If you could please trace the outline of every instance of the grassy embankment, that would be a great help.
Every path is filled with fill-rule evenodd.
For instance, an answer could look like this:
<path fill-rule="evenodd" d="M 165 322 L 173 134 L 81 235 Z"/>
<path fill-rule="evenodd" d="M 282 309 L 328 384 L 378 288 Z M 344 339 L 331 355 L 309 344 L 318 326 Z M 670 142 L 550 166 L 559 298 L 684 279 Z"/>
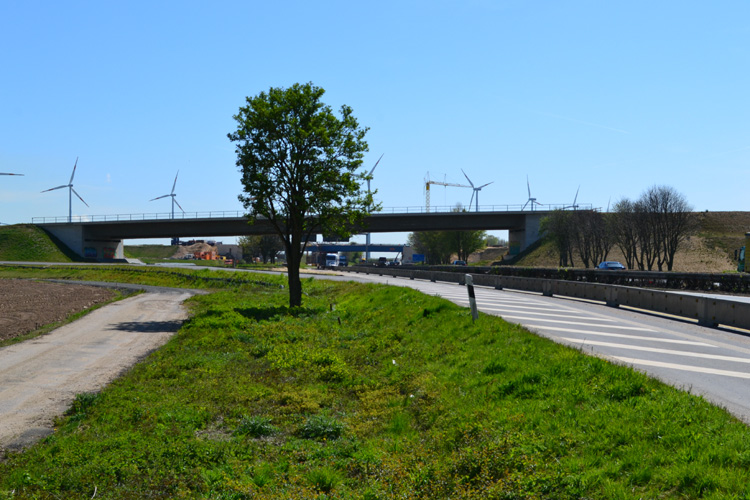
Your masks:
<path fill-rule="evenodd" d="M 76 256 L 57 240 L 36 226 L 32 225 L 11 225 L 9 226 L 0 226 L 0 261 L 23 261 L 46 262 L 71 262 L 76 260 Z"/>
<path fill-rule="evenodd" d="M 211 282 L 210 277 L 230 277 L 222 272 L 189 273 L 107 270 L 104 279 L 193 286 L 223 285 L 224 289 L 189 301 L 193 316 L 168 344 L 97 395 L 80 395 L 54 435 L 23 453 L 9 455 L 0 465 L 0 498 L 223 498 L 610 498 L 750 498 L 750 432 L 746 426 L 701 399 L 664 385 L 635 372 L 547 341 L 494 317 L 483 316 L 473 325 L 465 308 L 405 288 L 305 280 L 304 308 L 289 311 L 281 278 L 244 276 L 229 282 Z M 85 279 L 100 273 L 93 270 L 56 269 L 43 271 L 1 268 L 0 277 L 45 273 Z"/>
<path fill-rule="evenodd" d="M 159 260 L 169 259 L 175 254 L 175 247 L 169 245 L 153 244 L 147 245 L 128 245 L 124 246 L 124 254 L 126 258 L 137 258 L 146 261 L 145 259 Z"/>

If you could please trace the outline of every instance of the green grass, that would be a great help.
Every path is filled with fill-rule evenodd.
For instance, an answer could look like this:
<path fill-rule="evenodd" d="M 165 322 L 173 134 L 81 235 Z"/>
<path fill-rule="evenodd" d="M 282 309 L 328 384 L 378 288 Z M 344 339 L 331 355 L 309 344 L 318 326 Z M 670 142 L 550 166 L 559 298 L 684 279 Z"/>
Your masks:
<path fill-rule="evenodd" d="M 150 259 L 154 259 L 158 260 L 171 258 L 175 253 L 176 247 L 172 246 L 151 244 L 149 245 L 130 245 L 124 246 L 124 254 L 127 258 Z"/>
<path fill-rule="evenodd" d="M 79 259 L 55 238 L 35 225 L 18 225 L 0 226 L 0 261 L 25 261 L 48 262 L 70 262 Z"/>
<path fill-rule="evenodd" d="M 546 340 L 497 318 L 482 315 L 475 324 L 466 309 L 406 288 L 304 280 L 304 307 L 290 310 L 279 278 L 263 276 L 264 282 L 225 283 L 222 290 L 190 299 L 192 317 L 169 343 L 97 395 L 80 395 L 54 435 L 23 453 L 8 455 L 0 465 L 0 498 L 91 498 L 96 490 L 96 498 L 498 498 L 611 499 L 662 498 L 750 498 L 750 433 L 745 425 L 700 398 L 668 387 L 639 373 Z M 194 285 L 202 278 L 144 273 L 140 279 Z M 127 271 L 111 271 L 106 277 L 127 276 Z M 0 268 L 0 276 L 20 270 Z"/>

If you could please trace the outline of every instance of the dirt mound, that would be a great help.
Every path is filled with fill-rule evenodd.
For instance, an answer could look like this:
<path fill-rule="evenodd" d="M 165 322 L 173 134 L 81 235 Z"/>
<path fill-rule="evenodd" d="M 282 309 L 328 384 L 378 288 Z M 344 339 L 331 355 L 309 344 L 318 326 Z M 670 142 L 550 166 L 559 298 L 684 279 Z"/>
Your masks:
<path fill-rule="evenodd" d="M 215 247 L 206 243 L 196 243 L 191 245 L 185 246 L 178 246 L 175 252 L 172 257 L 174 259 L 182 259 L 184 256 L 189 254 L 192 255 L 196 252 L 208 252 L 215 251 Z"/>

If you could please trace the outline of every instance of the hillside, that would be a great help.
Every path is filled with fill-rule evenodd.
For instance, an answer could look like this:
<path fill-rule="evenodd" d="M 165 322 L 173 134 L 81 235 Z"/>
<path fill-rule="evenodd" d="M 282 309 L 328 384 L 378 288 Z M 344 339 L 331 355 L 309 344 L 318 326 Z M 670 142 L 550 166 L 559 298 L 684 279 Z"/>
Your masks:
<path fill-rule="evenodd" d="M 744 234 L 750 230 L 750 212 L 702 212 L 696 214 L 698 227 L 697 233 L 689 238 L 675 256 L 675 271 L 690 272 L 723 272 L 735 270 L 734 251 L 744 245 Z M 517 265 L 533 267 L 558 267 L 558 257 L 552 245 L 546 243 L 518 261 Z M 609 260 L 617 260 L 624 263 L 625 259 L 619 249 L 613 248 L 608 257 Z"/>
<path fill-rule="evenodd" d="M 79 259 L 58 240 L 41 229 L 33 225 L 20 224 L 16 225 L 0 226 L 0 261 L 26 261 L 49 262 L 70 262 Z"/>

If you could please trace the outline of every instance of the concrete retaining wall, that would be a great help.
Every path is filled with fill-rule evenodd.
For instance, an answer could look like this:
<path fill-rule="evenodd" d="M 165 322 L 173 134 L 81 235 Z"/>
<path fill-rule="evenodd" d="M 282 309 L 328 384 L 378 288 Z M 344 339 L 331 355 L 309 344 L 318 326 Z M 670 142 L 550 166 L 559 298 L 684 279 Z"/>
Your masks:
<path fill-rule="evenodd" d="M 699 324 L 712 327 L 722 325 L 746 329 L 750 329 L 750 303 L 741 302 L 711 297 L 703 297 L 681 293 L 596 283 L 478 274 L 471 274 L 475 285 L 536 292 L 548 296 L 556 295 L 604 302 L 611 307 L 625 306 L 698 320 Z M 383 275 L 440 282 L 464 284 L 465 274 L 461 273 L 381 267 L 370 268 L 361 266 L 345 269 L 350 272 Z"/>

